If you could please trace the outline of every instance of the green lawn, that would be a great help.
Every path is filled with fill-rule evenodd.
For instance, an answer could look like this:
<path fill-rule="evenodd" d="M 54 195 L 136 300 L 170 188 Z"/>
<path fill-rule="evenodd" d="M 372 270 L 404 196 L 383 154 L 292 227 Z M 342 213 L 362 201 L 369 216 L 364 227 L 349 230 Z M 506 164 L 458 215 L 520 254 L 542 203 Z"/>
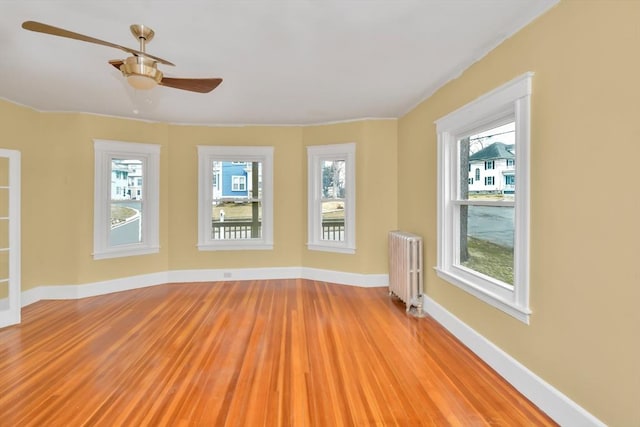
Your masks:
<path fill-rule="evenodd" d="M 112 225 L 122 222 L 136 214 L 136 210 L 132 208 L 116 205 L 111 205 L 111 221 Z"/>
<path fill-rule="evenodd" d="M 468 241 L 469 259 L 462 264 L 466 267 L 498 279 L 509 284 L 513 284 L 513 249 L 504 247 L 487 241 L 469 237 Z"/>

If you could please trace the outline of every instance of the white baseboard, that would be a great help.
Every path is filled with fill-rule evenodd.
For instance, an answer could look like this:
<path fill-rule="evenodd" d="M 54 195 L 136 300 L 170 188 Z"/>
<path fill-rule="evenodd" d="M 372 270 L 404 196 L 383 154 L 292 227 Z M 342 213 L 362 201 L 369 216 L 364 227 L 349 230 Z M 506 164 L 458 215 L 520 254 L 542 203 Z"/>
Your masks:
<path fill-rule="evenodd" d="M 23 291 L 21 295 L 21 303 L 23 307 L 41 300 L 76 299 L 112 293 L 168 283 L 215 281 L 247 280 L 291 279 L 300 278 L 366 287 L 386 286 L 388 282 L 388 274 L 361 274 L 300 267 L 274 267 L 272 268 L 212 269 L 204 270 L 176 270 L 128 277 L 77 285 L 60 285 L 42 286 Z"/>
<path fill-rule="evenodd" d="M 431 298 L 425 295 L 423 299 L 423 309 L 496 371 L 519 391 L 555 421 L 563 426 L 574 426 L 583 427 L 592 426 L 605 427 L 606 425 L 583 408 L 532 372 L 519 362 L 460 320 Z"/>
<path fill-rule="evenodd" d="M 323 281 L 345 285 L 349 285 L 363 287 L 377 287 L 388 286 L 389 280 L 387 274 L 368 274 L 368 275 L 327 270 L 311 268 L 303 268 L 299 277 L 310 280 Z"/>

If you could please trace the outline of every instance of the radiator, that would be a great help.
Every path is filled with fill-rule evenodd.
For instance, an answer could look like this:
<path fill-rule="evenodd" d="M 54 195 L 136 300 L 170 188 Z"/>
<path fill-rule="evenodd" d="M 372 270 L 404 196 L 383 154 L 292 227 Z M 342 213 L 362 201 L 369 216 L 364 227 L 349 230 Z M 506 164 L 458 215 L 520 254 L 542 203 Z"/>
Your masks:
<path fill-rule="evenodd" d="M 390 231 L 388 238 L 389 272 L 389 294 L 398 297 L 406 306 L 406 311 L 418 316 L 423 316 L 422 305 L 423 273 L 423 242 L 421 237 L 417 235 L 400 231 Z M 411 310 L 413 306 L 416 310 Z"/>

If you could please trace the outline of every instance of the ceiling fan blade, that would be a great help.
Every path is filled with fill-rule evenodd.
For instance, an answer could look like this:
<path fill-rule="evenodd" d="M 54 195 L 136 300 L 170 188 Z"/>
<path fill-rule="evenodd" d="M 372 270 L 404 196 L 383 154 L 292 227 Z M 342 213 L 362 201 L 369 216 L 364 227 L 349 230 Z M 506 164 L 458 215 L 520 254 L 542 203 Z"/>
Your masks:
<path fill-rule="evenodd" d="M 116 48 L 137 56 L 144 56 L 163 64 L 166 65 L 174 66 L 174 64 L 168 61 L 150 54 L 98 39 L 63 29 L 39 22 L 31 21 L 26 21 L 21 25 L 24 29 L 36 32 L 58 36 L 96 44 Z"/>
<path fill-rule="evenodd" d="M 117 69 L 120 70 L 121 65 L 125 62 L 122 60 L 111 60 L 110 59 L 109 64 L 113 66 Z"/>
<path fill-rule="evenodd" d="M 163 86 L 179 89 L 202 93 L 206 93 L 210 92 L 218 86 L 222 82 L 222 78 L 176 78 L 164 77 L 159 84 Z"/>

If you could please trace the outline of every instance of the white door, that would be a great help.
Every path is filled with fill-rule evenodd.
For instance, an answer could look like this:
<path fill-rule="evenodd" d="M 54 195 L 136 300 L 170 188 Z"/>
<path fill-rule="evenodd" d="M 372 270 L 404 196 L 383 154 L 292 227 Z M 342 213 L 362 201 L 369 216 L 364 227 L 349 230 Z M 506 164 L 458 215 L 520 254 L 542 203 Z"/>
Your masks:
<path fill-rule="evenodd" d="M 0 328 L 20 322 L 21 307 L 20 262 L 20 151 L 0 149 Z"/>

